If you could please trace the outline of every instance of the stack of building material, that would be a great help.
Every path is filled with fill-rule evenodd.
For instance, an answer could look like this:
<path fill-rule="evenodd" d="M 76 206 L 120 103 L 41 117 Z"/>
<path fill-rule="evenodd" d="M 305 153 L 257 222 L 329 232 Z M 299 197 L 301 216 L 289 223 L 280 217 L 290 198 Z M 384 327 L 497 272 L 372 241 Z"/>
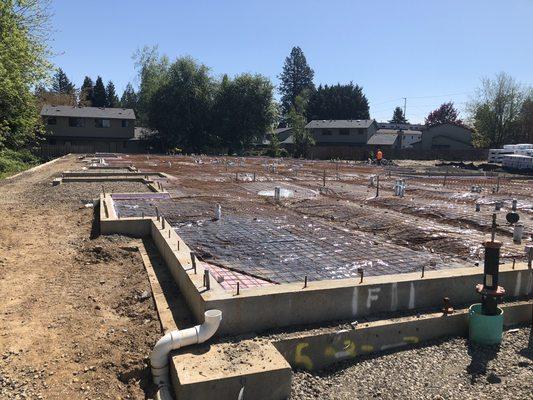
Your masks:
<path fill-rule="evenodd" d="M 505 156 L 510 155 L 519 155 L 533 157 L 533 144 L 511 144 L 509 145 L 504 145 L 502 149 L 490 149 L 489 151 L 488 162 L 493 163 L 503 163 Z M 513 161 L 513 158 L 509 159 Z"/>
<path fill-rule="evenodd" d="M 502 165 L 504 168 L 524 170 L 533 170 L 533 158 L 532 156 L 517 154 L 513 154 L 509 155 L 504 155 L 502 161 Z"/>

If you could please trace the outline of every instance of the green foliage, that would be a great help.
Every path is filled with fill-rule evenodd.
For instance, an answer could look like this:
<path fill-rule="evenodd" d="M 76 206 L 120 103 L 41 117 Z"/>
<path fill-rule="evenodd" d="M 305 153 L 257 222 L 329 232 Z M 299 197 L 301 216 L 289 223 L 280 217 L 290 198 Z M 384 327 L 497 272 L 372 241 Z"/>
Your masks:
<path fill-rule="evenodd" d="M 98 76 L 94 87 L 92 103 L 93 107 L 106 107 L 107 103 L 106 89 L 100 76 Z"/>
<path fill-rule="evenodd" d="M 404 113 L 401 107 L 396 107 L 394 110 L 392 119 L 388 121 L 391 123 L 404 124 L 408 123 L 408 121 L 405 117 Z"/>
<path fill-rule="evenodd" d="M 34 139 L 36 132 L 42 127 L 37 103 L 32 90 L 42 79 L 46 78 L 50 65 L 47 60 L 48 52 L 46 31 L 48 22 L 47 3 L 43 1 L 2 0 L 0 4 L 0 148 L 19 148 Z"/>
<path fill-rule="evenodd" d="M 282 72 L 279 77 L 281 83 L 279 89 L 281 96 L 281 103 L 282 113 L 286 116 L 295 104 L 296 97 L 300 95 L 306 90 L 310 92 L 314 91 L 313 77 L 314 79 L 314 72 L 307 63 L 306 57 L 300 47 L 293 47 L 290 54 L 285 60 Z"/>
<path fill-rule="evenodd" d="M 474 144 L 479 147 L 500 147 L 504 144 L 514 142 L 520 136 L 522 128 L 521 120 L 524 115 L 522 112 L 524 102 L 528 99 L 531 93 L 531 88 L 525 88 L 517 82 L 510 76 L 504 73 L 500 73 L 493 79 L 484 78 L 480 87 L 477 91 L 475 99 L 468 106 L 469 112 L 475 129 Z"/>
<path fill-rule="evenodd" d="M 92 106 L 92 104 L 94 93 L 94 86 L 93 82 L 91 78 L 87 76 L 85 76 L 83 83 L 80 89 L 79 98 L 79 104 L 82 106 L 88 106 L 88 107 Z"/>
<path fill-rule="evenodd" d="M 146 46 L 137 51 L 133 57 L 135 62 L 135 67 L 137 71 L 140 84 L 137 100 L 137 123 L 141 126 L 148 126 L 149 120 L 148 114 L 151 107 L 152 98 L 156 92 L 165 82 L 169 68 L 169 59 L 165 56 L 160 56 L 158 50 L 157 46 L 150 47 Z"/>
<path fill-rule="evenodd" d="M 271 127 L 275 120 L 276 113 L 273 101 L 273 85 L 267 78 L 260 75 L 243 74 L 231 79 L 224 75 L 214 98 L 213 130 L 221 140 L 223 145 L 228 147 L 231 154 L 235 151 L 240 153 L 255 142 L 262 138 Z"/>
<path fill-rule="evenodd" d="M 112 81 L 109 81 L 106 87 L 106 107 L 112 108 L 117 107 L 119 107 L 119 101 L 118 97 L 116 93 L 115 87 Z"/>
<path fill-rule="evenodd" d="M 320 86 L 311 94 L 307 110 L 307 116 L 309 120 L 326 119 L 370 119 L 368 99 L 363 93 L 362 88 L 351 83 L 344 85 L 339 84 L 331 86 Z"/>
<path fill-rule="evenodd" d="M 68 95 L 74 97 L 76 96 L 76 91 L 75 86 L 70 80 L 62 69 L 58 68 L 52 79 L 51 92 L 55 93 Z"/>
<path fill-rule="evenodd" d="M 124 108 L 126 108 L 133 109 L 137 114 L 138 98 L 138 97 L 131 83 L 128 83 L 121 97 L 120 102 L 120 106 Z"/>
<path fill-rule="evenodd" d="M 5 177 L 22 171 L 38 163 L 39 159 L 31 154 L 28 150 L 21 150 L 17 151 L 8 149 L 3 149 L 5 150 L 0 151 L 0 179 Z"/>
<path fill-rule="evenodd" d="M 519 134 L 516 138 L 517 143 L 523 142 L 528 143 L 533 143 L 533 95 L 531 95 L 523 102 L 522 107 L 520 112 L 519 121 L 521 129 Z"/>
<path fill-rule="evenodd" d="M 163 147 L 168 148 L 179 146 L 191 151 L 198 152 L 208 147 L 214 141 L 210 129 L 210 117 L 213 106 L 215 82 L 210 75 L 208 67 L 198 63 L 190 57 L 184 57 L 178 59 L 170 65 L 167 73 L 160 77 L 151 76 L 147 78 L 152 82 L 163 82 L 149 98 L 148 111 L 148 120 L 150 127 L 155 128 L 159 133 L 159 138 Z M 141 83 L 141 94 L 143 89 Z"/>
<path fill-rule="evenodd" d="M 307 157 L 310 147 L 315 144 L 314 136 L 305 128 L 307 121 L 305 117 L 306 99 L 301 96 L 297 96 L 294 105 L 289 112 L 287 119 L 289 126 L 292 128 L 294 145 L 294 157 Z"/>

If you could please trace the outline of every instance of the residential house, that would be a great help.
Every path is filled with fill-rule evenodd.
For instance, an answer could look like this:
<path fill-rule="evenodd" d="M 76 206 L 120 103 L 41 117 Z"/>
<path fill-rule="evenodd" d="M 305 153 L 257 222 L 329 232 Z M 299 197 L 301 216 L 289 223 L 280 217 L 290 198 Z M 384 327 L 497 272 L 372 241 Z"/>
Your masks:
<path fill-rule="evenodd" d="M 317 145 L 333 145 L 356 146 L 365 146 L 370 138 L 376 133 L 377 129 L 376 120 L 314 120 L 308 123 L 305 127 L 313 136 Z"/>
<path fill-rule="evenodd" d="M 66 106 L 44 105 L 41 112 L 47 135 L 45 146 L 48 151 L 56 154 L 74 152 L 137 152 L 143 150 L 143 141 L 141 136 L 135 134 L 135 115 L 133 109 L 117 108 L 109 108 Z"/>
<path fill-rule="evenodd" d="M 473 149 L 472 138 L 472 130 L 461 125 L 447 123 L 428 127 L 422 132 L 421 141 L 413 144 L 414 149 L 415 148 L 426 150 L 440 150 L 444 149 L 451 150 L 468 150 Z"/>
<path fill-rule="evenodd" d="M 406 129 L 408 130 L 396 129 L 382 129 L 377 130 L 377 134 L 370 138 L 368 142 L 369 145 L 377 145 L 379 140 L 387 142 L 381 145 L 383 146 L 386 145 L 391 147 L 404 149 L 405 148 L 412 148 L 414 143 L 421 141 L 422 131 L 420 130 L 414 130 Z M 396 137 L 392 144 L 391 140 L 392 135 Z M 375 136 L 380 135 L 380 138 L 375 138 Z"/>

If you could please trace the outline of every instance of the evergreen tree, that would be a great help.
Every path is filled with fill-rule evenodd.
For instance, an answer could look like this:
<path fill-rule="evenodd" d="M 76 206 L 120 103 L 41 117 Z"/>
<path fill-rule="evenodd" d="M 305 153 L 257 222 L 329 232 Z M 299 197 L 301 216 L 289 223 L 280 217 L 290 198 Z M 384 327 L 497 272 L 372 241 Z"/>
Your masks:
<path fill-rule="evenodd" d="M 124 91 L 120 100 L 120 106 L 124 108 L 127 108 L 132 109 L 136 111 L 137 107 L 138 97 L 131 83 L 128 83 Z"/>
<path fill-rule="evenodd" d="M 401 124 L 405 124 L 408 123 L 407 119 L 406 119 L 402 109 L 401 107 L 396 107 L 394 110 L 392 119 L 388 121 L 391 123 Z"/>
<path fill-rule="evenodd" d="M 57 72 L 54 74 L 52 82 L 52 92 L 60 94 L 65 94 L 75 96 L 75 87 L 73 83 L 69 79 L 65 73 L 61 68 L 58 68 Z"/>
<path fill-rule="evenodd" d="M 93 102 L 93 107 L 105 107 L 107 103 L 106 92 L 106 90 L 101 77 L 99 76 L 98 75 L 94 88 L 93 97 L 92 104 Z"/>
<path fill-rule="evenodd" d="M 363 93 L 362 88 L 350 82 L 349 84 L 345 85 L 338 84 L 333 86 L 319 86 L 317 90 L 312 93 L 307 109 L 307 117 L 309 120 L 324 119 L 369 119 L 369 107 L 367 98 Z"/>
<path fill-rule="evenodd" d="M 86 76 L 80 89 L 79 100 L 79 104 L 82 106 L 92 106 L 93 102 L 94 91 L 94 87 L 92 79 L 90 77 Z"/>
<path fill-rule="evenodd" d="M 294 144 L 294 157 L 307 157 L 310 147 L 314 145 L 315 141 L 309 130 L 305 129 L 306 119 L 304 112 L 306 108 L 306 99 L 301 96 L 296 96 L 294 105 L 289 112 L 287 118 L 289 126 L 292 128 Z"/>
<path fill-rule="evenodd" d="M 119 105 L 119 101 L 118 97 L 116 93 L 115 87 L 112 81 L 109 81 L 106 88 L 106 107 L 112 108 L 120 106 Z"/>
<path fill-rule="evenodd" d="M 281 81 L 279 90 L 281 97 L 282 114 L 286 116 L 294 105 L 296 97 L 300 95 L 306 90 L 310 92 L 314 90 L 313 77 L 314 79 L 314 72 L 307 63 L 307 61 L 303 52 L 299 47 L 293 47 L 290 54 L 285 60 L 282 73 L 278 76 Z"/>
<path fill-rule="evenodd" d="M 448 123 L 462 125 L 462 121 L 458 118 L 459 112 L 454 108 L 453 102 L 447 102 L 449 103 L 444 103 L 438 108 L 431 112 L 425 120 L 425 125 L 429 126 L 433 126 Z"/>

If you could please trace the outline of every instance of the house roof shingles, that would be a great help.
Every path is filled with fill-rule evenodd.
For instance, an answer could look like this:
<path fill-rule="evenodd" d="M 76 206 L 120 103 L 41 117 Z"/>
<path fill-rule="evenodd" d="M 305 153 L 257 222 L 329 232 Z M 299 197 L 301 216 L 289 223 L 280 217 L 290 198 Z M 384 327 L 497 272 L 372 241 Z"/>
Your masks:
<path fill-rule="evenodd" d="M 377 133 L 375 134 L 369 138 L 367 144 L 370 145 L 393 145 L 396 141 L 398 137 L 398 133 Z"/>
<path fill-rule="evenodd" d="M 319 128 L 341 128 L 339 129 L 346 128 L 367 128 L 371 126 L 374 120 L 371 119 L 367 120 L 312 120 L 304 127 L 308 129 Z"/>
<path fill-rule="evenodd" d="M 117 108 L 108 108 L 88 107 L 64 106 L 44 105 L 41 111 L 41 116 L 57 116 L 66 117 L 89 118 L 127 119 L 130 120 L 135 120 L 135 115 L 133 109 Z"/>

